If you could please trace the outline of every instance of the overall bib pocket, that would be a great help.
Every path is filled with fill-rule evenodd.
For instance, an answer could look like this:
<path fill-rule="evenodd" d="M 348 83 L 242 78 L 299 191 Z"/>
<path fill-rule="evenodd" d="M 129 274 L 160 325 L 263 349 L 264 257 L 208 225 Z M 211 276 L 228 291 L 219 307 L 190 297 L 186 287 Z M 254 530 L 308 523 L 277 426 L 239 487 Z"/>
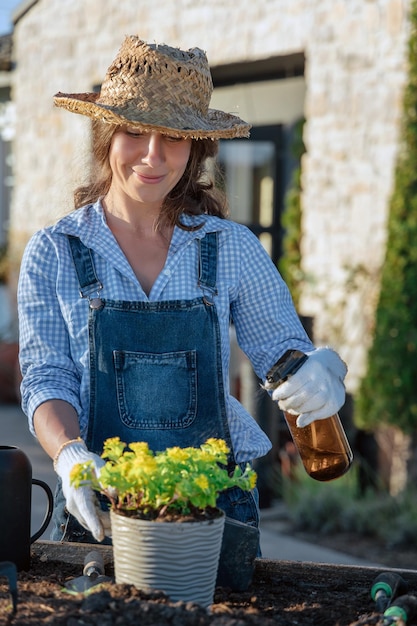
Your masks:
<path fill-rule="evenodd" d="M 134 429 L 162 430 L 167 429 L 180 429 L 189 427 L 195 419 L 197 410 L 197 355 L 195 350 L 171 352 L 157 354 L 151 353 L 113 350 L 113 358 L 115 373 L 117 400 L 120 419 L 126 427 Z M 159 397 L 163 400 L 157 408 L 152 400 Z"/>

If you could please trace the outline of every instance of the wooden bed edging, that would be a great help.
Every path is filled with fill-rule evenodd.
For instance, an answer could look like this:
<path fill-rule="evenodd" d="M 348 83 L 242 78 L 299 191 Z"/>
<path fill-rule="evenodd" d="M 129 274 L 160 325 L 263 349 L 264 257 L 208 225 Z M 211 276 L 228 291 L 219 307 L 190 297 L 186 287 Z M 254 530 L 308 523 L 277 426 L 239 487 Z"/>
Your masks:
<path fill-rule="evenodd" d="M 279 575 L 281 566 L 294 568 L 294 574 L 301 577 L 313 568 L 316 573 L 322 574 L 324 579 L 336 576 L 343 576 L 346 581 L 350 579 L 357 581 L 362 577 L 366 580 L 382 571 L 394 572 L 400 574 L 407 579 L 408 583 L 417 588 L 417 569 L 409 569 L 390 568 L 385 566 L 377 567 L 372 566 L 346 565 L 292 561 L 284 561 L 264 559 L 256 559 L 254 576 L 259 577 L 271 577 Z M 105 566 L 113 563 L 113 551 L 112 546 L 70 542 L 59 542 L 40 540 L 31 545 L 31 553 L 35 555 L 42 561 L 56 561 L 83 566 L 85 555 L 92 549 L 98 550 L 102 553 Z"/>

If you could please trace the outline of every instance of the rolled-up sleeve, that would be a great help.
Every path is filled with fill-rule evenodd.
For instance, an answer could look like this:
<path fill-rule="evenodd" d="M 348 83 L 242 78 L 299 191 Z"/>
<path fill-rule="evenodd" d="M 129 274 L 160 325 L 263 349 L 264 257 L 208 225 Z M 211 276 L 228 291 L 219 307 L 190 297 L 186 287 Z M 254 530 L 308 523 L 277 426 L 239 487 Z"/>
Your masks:
<path fill-rule="evenodd" d="M 238 343 L 250 360 L 257 375 L 263 380 L 273 364 L 289 349 L 308 351 L 314 348 L 303 327 L 294 307 L 289 290 L 275 266 L 257 238 L 247 229 L 241 229 L 240 252 L 240 274 L 238 295 L 231 303 L 232 317 L 235 325 Z"/>
<path fill-rule="evenodd" d="M 62 315 L 56 288 L 58 277 L 59 262 L 56 249 L 46 231 L 40 231 L 34 235 L 27 245 L 22 261 L 17 294 L 18 301 L 20 365 L 23 378 L 21 386 L 22 407 L 29 419 L 29 426 L 33 434 L 33 414 L 39 405 L 50 399 L 60 399 L 71 403 L 79 414 L 80 408 L 80 378 L 74 362 L 71 357 L 70 343 L 67 327 Z"/>

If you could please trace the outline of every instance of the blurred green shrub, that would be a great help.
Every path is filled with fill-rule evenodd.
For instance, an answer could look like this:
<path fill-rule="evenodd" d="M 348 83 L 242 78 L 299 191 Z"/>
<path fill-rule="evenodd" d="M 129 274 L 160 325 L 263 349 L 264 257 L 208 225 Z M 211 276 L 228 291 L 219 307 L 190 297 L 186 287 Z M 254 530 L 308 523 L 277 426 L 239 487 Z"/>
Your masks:
<path fill-rule="evenodd" d="M 303 475 L 304 471 L 301 467 L 297 482 L 287 483 L 283 491 L 289 517 L 296 530 L 317 533 L 318 535 L 344 533 L 351 533 L 377 539 L 389 548 L 402 547 L 417 547 L 417 488 L 410 487 L 399 495 L 394 497 L 386 493 L 369 491 L 364 497 L 358 497 L 356 486 L 355 467 L 345 476 L 332 483 L 318 483 Z"/>

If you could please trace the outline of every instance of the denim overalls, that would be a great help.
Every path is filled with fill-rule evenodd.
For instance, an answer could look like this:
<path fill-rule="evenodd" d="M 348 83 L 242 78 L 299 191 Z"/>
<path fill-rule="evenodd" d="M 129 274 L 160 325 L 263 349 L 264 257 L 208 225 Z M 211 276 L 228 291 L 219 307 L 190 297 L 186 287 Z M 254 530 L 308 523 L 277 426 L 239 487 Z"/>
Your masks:
<path fill-rule="evenodd" d="M 104 439 L 117 436 L 124 442 L 147 441 L 152 450 L 161 450 L 173 446 L 199 446 L 209 437 L 223 438 L 231 451 L 229 457 L 229 468 L 232 472 L 235 464 L 226 412 L 221 359 L 220 333 L 215 303 L 217 262 L 217 233 L 213 232 L 199 240 L 198 282 L 203 294 L 197 299 L 147 302 L 105 300 L 98 297 L 102 286 L 96 275 L 91 252 L 77 237 L 68 236 L 80 287 L 81 296 L 89 298 L 90 402 L 89 424 L 86 443 L 89 450 L 101 455 Z M 217 504 L 229 517 L 253 526 L 258 526 L 257 490 L 249 494 L 236 487 L 220 494 Z M 51 539 L 94 543 L 91 533 L 78 524 L 77 520 L 66 512 L 60 481 L 58 481 Z"/>

